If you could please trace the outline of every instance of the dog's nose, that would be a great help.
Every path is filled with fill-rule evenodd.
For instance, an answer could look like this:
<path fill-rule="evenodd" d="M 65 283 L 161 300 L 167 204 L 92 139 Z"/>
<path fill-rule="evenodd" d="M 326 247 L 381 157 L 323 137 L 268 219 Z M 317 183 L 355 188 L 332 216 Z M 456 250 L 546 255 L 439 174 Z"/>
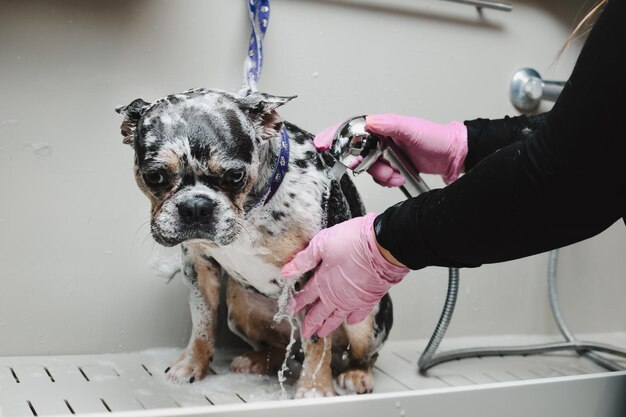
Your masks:
<path fill-rule="evenodd" d="M 188 224 L 196 223 L 205 224 L 209 223 L 214 211 L 215 203 L 208 199 L 200 197 L 195 197 L 193 198 L 178 204 L 178 209 L 182 222 Z"/>

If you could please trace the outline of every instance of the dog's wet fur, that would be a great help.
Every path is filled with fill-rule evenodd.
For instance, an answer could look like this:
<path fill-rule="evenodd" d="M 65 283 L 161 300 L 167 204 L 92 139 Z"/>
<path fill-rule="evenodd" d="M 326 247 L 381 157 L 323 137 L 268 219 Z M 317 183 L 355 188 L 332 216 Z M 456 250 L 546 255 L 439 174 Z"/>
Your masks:
<path fill-rule="evenodd" d="M 290 325 L 285 321 L 275 324 L 272 317 L 278 311 L 277 300 L 284 284 L 279 269 L 320 230 L 365 213 L 359 196 L 349 177 L 344 175 L 339 183 L 330 179 L 321 154 L 316 151 L 310 134 L 282 120 L 275 109 L 293 98 L 256 93 L 240 96 L 219 90 L 193 89 L 182 93 L 167 96 L 151 103 L 138 99 L 116 110 L 125 117 L 122 126 L 123 141 L 135 149 L 135 178 L 139 187 L 151 201 L 151 232 L 157 242 L 166 246 L 181 245 L 184 282 L 189 287 L 193 329 L 189 344 L 177 362 L 167 369 L 168 379 L 178 382 L 191 382 L 205 378 L 214 352 L 215 322 L 219 300 L 220 273 L 228 274 L 227 296 L 229 328 L 256 349 L 233 360 L 231 367 L 234 372 L 255 373 L 274 373 L 280 367 L 290 335 Z M 292 350 L 303 364 L 295 393 L 296 397 L 335 395 L 333 377 L 340 388 L 353 393 L 372 392 L 373 386 L 372 366 L 392 326 L 392 306 L 389 296 L 385 296 L 369 317 L 357 325 L 344 324 L 330 336 L 316 342 L 303 340 Z M 263 205 L 263 198 L 279 154 L 281 132 L 285 128 L 291 148 L 288 169 L 281 184 L 271 199 Z"/>

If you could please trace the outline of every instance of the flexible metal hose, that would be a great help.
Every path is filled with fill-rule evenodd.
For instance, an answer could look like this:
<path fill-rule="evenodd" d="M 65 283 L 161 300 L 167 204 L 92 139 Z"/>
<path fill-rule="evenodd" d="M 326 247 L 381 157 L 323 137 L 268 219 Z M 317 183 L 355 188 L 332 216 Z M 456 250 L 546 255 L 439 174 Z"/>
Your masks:
<path fill-rule="evenodd" d="M 459 268 L 449 268 L 449 274 L 448 289 L 442 313 L 437 324 L 434 332 L 429 341 L 427 346 L 418 361 L 418 367 L 421 373 L 422 372 L 433 366 L 433 357 L 440 344 L 444 337 L 452 317 L 458 293 L 459 281 Z"/>
<path fill-rule="evenodd" d="M 548 284 L 550 305 L 557 325 L 560 331 L 567 341 L 572 342 L 578 342 L 578 340 L 569 329 L 561 312 L 557 288 L 557 267 L 559 251 L 556 249 L 549 252 L 548 267 Z M 624 370 L 625 368 L 614 362 L 592 351 L 582 349 L 578 349 L 577 353 L 600 366 L 611 371 L 615 371 Z"/>
<path fill-rule="evenodd" d="M 606 344 L 593 342 L 578 341 L 568 328 L 563 317 L 560 309 L 556 287 L 556 268 L 558 257 L 558 249 L 550 252 L 548 271 L 548 283 L 551 308 L 560 331 L 568 341 L 533 345 L 498 347 L 484 347 L 453 350 L 435 355 L 437 349 L 442 341 L 451 319 L 457 297 L 459 284 L 459 271 L 455 268 L 450 268 L 448 290 L 443 311 L 435 330 L 426 348 L 418 360 L 418 366 L 420 374 L 437 365 L 449 361 L 473 357 L 523 355 L 538 354 L 566 350 L 573 350 L 611 371 L 624 370 L 620 365 L 597 354 L 592 351 L 598 351 L 626 358 L 626 350 Z"/>
<path fill-rule="evenodd" d="M 576 341 L 578 342 L 560 342 L 532 345 L 501 347 L 487 347 L 473 348 L 453 350 L 436 355 L 426 364 L 424 368 L 419 368 L 422 372 L 434 366 L 448 361 L 474 357 L 524 355 L 539 354 L 557 351 L 568 350 L 584 350 L 588 349 L 607 353 L 626 358 L 626 350 L 617 348 L 607 344 L 592 342 Z"/>

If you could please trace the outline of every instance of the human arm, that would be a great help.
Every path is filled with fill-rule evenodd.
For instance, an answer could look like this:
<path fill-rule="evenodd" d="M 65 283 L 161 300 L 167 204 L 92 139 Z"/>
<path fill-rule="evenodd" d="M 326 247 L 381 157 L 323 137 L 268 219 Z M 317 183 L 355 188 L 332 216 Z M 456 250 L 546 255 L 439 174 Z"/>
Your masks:
<path fill-rule="evenodd" d="M 419 173 L 440 174 L 446 183 L 450 183 L 457 179 L 463 170 L 468 170 L 485 157 L 508 144 L 525 139 L 542 124 L 545 118 L 544 114 L 529 116 L 506 117 L 494 120 L 480 119 L 442 124 L 418 117 L 393 114 L 375 114 L 366 116 L 366 130 L 391 139 L 393 145 L 409 159 Z M 383 186 L 394 187 L 402 185 L 404 180 L 399 172 L 383 156 L 367 170 L 376 182 Z M 318 151 L 324 151 L 330 148 L 334 135 L 342 123 L 338 123 L 325 129 L 316 135 L 314 142 Z"/>
<path fill-rule="evenodd" d="M 543 122 L 524 140 L 512 143 L 491 154 L 471 168 L 467 174 L 444 189 L 429 192 L 390 208 L 376 219 L 377 240 L 401 262 L 415 270 L 429 265 L 450 266 L 473 266 L 519 258 L 577 242 L 601 232 L 625 214 L 626 183 L 623 166 L 626 139 L 620 121 L 626 109 L 626 85 L 622 75 L 626 69 L 626 31 L 623 24 L 626 14 L 624 2 L 611 0 L 592 31 L 573 72 L 561 95 Z"/>
<path fill-rule="evenodd" d="M 467 130 L 468 151 L 464 163 L 464 171 L 468 171 L 485 158 L 498 150 L 516 142 L 525 140 L 544 123 L 547 113 L 528 116 L 524 115 L 512 117 L 506 116 L 501 119 L 488 119 L 482 118 L 465 121 L 464 124 Z"/>

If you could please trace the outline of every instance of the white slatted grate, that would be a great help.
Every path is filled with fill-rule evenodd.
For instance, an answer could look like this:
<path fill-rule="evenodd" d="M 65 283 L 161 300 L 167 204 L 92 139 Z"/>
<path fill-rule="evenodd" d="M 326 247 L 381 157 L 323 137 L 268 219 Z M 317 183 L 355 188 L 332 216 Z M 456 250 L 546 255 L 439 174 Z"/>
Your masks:
<path fill-rule="evenodd" d="M 163 370 L 178 356 L 178 350 L 164 349 L 138 353 L 98 355 L 26 357 L 0 357 L 0 406 L 4 416 L 27 416 L 66 415 L 87 413 L 237 404 L 280 398 L 281 392 L 275 378 L 267 377 L 232 375 L 228 373 L 228 364 L 234 353 L 221 352 L 217 355 L 211 374 L 203 381 L 188 385 L 177 385 L 165 381 Z M 540 356 L 470 359 L 444 364 L 432 369 L 426 377 L 416 373 L 416 362 L 423 342 L 389 342 L 382 351 L 375 369 L 376 387 L 375 392 L 386 393 L 426 389 L 465 386 L 603 372 L 601 368 L 573 354 L 553 354 Z M 544 342 L 548 338 L 486 339 L 473 339 L 447 340 L 443 349 L 478 345 L 506 343 L 510 344 Z M 626 346 L 626 333 L 596 335 L 594 339 Z"/>

